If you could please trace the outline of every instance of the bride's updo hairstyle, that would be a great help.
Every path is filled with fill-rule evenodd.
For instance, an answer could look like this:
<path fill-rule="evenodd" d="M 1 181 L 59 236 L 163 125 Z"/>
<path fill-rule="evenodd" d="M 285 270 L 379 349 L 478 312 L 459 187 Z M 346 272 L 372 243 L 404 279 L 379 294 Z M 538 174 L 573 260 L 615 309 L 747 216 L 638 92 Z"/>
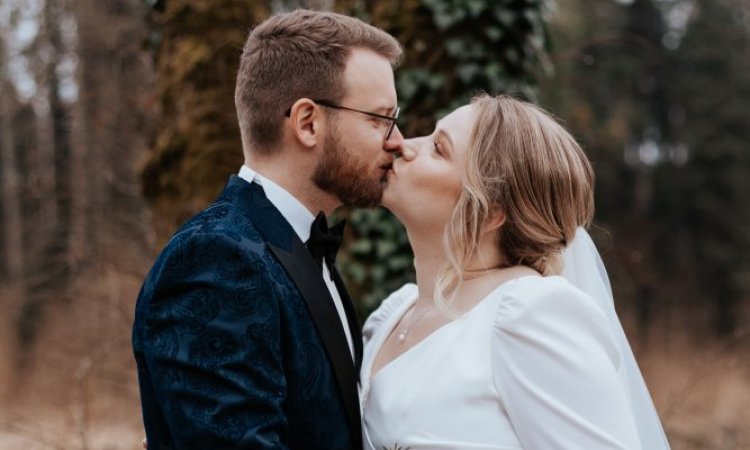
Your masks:
<path fill-rule="evenodd" d="M 584 152 L 572 136 L 554 119 L 538 106 L 503 95 L 494 97 L 484 94 L 472 99 L 475 120 L 467 154 L 468 163 L 462 193 L 444 232 L 444 244 L 450 264 L 440 273 L 437 282 L 438 303 L 443 303 L 462 281 L 464 271 L 475 258 L 481 234 L 499 211 L 505 213 L 505 220 L 497 230 L 496 242 L 504 259 L 503 266 L 525 265 L 546 276 L 561 272 L 561 252 L 573 238 L 577 227 L 588 225 L 593 215 L 593 170 Z"/>

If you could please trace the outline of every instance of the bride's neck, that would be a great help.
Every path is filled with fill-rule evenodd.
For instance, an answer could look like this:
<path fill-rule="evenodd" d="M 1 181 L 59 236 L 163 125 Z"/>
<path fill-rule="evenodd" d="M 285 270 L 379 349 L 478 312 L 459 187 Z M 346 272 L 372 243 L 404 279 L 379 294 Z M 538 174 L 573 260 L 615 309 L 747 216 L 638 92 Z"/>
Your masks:
<path fill-rule="evenodd" d="M 447 260 L 443 244 L 442 234 L 414 233 L 408 233 L 413 252 L 415 257 L 414 262 L 419 295 L 417 303 L 430 303 L 434 302 L 435 285 L 438 273 L 446 264 Z M 478 248 L 477 258 L 465 268 L 469 272 L 475 272 L 499 267 L 503 265 L 503 259 L 492 237 L 487 235 L 481 239 Z"/>
<path fill-rule="evenodd" d="M 410 241 L 414 255 L 414 263 L 419 294 L 417 302 L 433 302 L 434 294 L 435 281 L 440 270 L 445 265 L 446 261 L 441 239 L 435 239 L 435 236 L 431 237 L 425 236 L 415 237 L 410 234 Z"/>

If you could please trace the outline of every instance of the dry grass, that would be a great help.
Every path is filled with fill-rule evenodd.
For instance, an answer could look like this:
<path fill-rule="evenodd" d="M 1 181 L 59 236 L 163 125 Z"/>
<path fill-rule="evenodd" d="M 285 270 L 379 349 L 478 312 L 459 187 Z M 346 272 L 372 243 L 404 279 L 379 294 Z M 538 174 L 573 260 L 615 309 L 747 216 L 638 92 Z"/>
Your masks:
<path fill-rule="evenodd" d="M 25 367 L 18 369 L 18 355 L 14 354 L 11 315 L 6 315 L 0 325 L 0 380 L 2 407 L 0 411 L 0 449 L 15 450 L 137 450 L 143 435 L 135 371 L 130 345 L 133 304 L 141 281 L 138 277 L 128 277 L 109 269 L 94 289 L 91 284 L 79 288 L 73 300 L 56 302 L 45 314 L 44 331 L 27 357 Z M 725 342 L 699 337 L 674 325 L 681 322 L 671 319 L 671 328 L 656 324 L 650 336 L 644 339 L 650 346 L 637 345 L 640 362 L 674 450 L 750 450 L 750 334 L 742 332 Z"/>
<path fill-rule="evenodd" d="M 700 345 L 679 345 L 667 350 L 663 348 L 654 350 L 641 360 L 653 396 L 674 450 L 731 450 L 750 449 L 750 341 L 750 336 L 744 335 L 727 343 L 711 342 Z"/>
<path fill-rule="evenodd" d="M 141 448 L 142 428 L 136 376 L 130 343 L 133 307 L 141 277 L 121 275 L 111 268 L 98 278 L 98 283 L 81 283 L 69 300 L 60 300 L 50 304 L 44 315 L 43 332 L 26 355 L 19 355 L 14 335 L 6 332 L 0 342 L 6 350 L 0 354 L 0 375 L 5 375 L 1 382 L 6 388 L 2 393 L 3 408 L 0 412 L 0 449 L 20 449 L 112 450 Z M 13 330 L 11 314 L 0 328 Z M 94 278 L 82 276 L 80 280 L 90 280 Z"/>

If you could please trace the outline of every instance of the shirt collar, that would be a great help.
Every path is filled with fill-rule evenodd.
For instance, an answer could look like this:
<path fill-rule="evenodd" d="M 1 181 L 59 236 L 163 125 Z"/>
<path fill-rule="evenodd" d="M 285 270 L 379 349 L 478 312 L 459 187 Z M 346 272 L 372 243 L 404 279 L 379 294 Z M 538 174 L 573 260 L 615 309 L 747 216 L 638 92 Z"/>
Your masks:
<path fill-rule="evenodd" d="M 279 210 L 282 215 L 292 227 L 302 242 L 306 242 L 309 238 L 310 232 L 310 228 L 316 216 L 291 194 L 276 183 L 256 172 L 244 164 L 240 170 L 238 176 L 243 179 L 251 183 L 254 182 L 262 186 L 268 200 Z"/>

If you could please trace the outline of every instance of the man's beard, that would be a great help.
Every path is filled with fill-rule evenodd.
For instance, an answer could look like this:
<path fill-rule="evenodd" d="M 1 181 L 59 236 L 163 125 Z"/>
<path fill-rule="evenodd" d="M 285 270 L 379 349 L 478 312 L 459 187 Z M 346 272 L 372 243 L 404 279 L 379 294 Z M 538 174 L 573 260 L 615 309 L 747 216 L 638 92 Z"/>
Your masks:
<path fill-rule="evenodd" d="M 371 161 L 363 161 L 355 157 L 342 144 L 335 128 L 326 135 L 323 148 L 323 155 L 315 170 L 313 177 L 314 183 L 321 189 L 336 196 L 344 205 L 348 206 L 368 208 L 378 206 L 381 201 L 386 179 L 384 174 L 381 178 L 374 179 L 370 177 L 373 166 Z"/>

